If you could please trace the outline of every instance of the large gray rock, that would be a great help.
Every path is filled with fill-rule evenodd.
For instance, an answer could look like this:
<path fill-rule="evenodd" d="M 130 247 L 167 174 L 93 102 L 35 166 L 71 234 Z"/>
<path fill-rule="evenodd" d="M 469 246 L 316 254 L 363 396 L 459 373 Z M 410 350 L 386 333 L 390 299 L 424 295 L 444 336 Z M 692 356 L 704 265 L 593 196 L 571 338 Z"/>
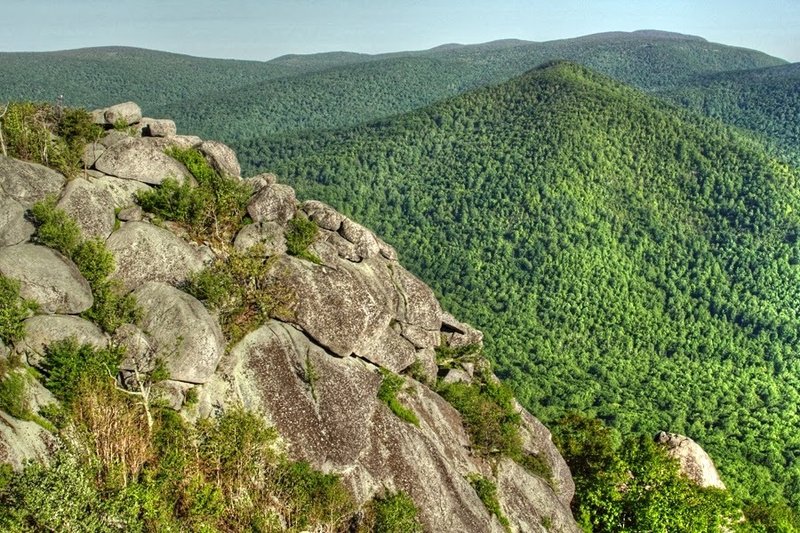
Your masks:
<path fill-rule="evenodd" d="M 114 200 L 110 191 L 102 185 L 98 185 L 84 179 L 79 178 L 69 181 L 56 207 L 64 210 L 79 226 L 84 236 L 89 237 L 96 237 L 105 240 L 113 231 L 115 222 L 114 205 Z"/>
<path fill-rule="evenodd" d="M 251 199 L 247 206 L 247 210 L 254 222 L 273 221 L 284 224 L 294 217 L 296 210 L 296 199 L 294 190 L 289 186 L 281 184 L 272 184 L 261 188 Z"/>
<path fill-rule="evenodd" d="M 442 336 L 447 343 L 453 347 L 462 347 L 472 345 L 482 345 L 483 341 L 483 333 L 467 324 L 461 322 L 447 312 L 443 312 L 441 316 L 441 328 Z"/>
<path fill-rule="evenodd" d="M 106 149 L 106 147 L 98 142 L 86 143 L 81 158 L 85 168 L 92 168 L 97 160 L 102 156 Z"/>
<path fill-rule="evenodd" d="M 335 232 L 339 230 L 345 217 L 334 209 L 326 204 L 315 200 L 308 200 L 302 204 L 303 211 L 308 215 L 309 219 L 313 221 L 321 228 Z"/>
<path fill-rule="evenodd" d="M 0 274 L 20 281 L 20 293 L 23 298 L 32 299 L 39 303 L 41 311 L 47 313 L 78 314 L 90 308 L 94 302 L 89 284 L 82 276 L 74 264 L 62 255 L 48 248 L 31 244 L 20 244 L 0 249 Z"/>
<path fill-rule="evenodd" d="M 192 178 L 185 166 L 167 155 L 152 142 L 151 138 L 126 138 L 109 147 L 95 163 L 95 168 L 103 173 L 117 177 L 156 185 L 161 184 L 166 178 L 172 178 L 181 183 Z"/>
<path fill-rule="evenodd" d="M 726 489 L 711 458 L 700 445 L 688 437 L 674 433 L 660 432 L 655 441 L 665 446 L 668 454 L 679 462 L 681 473 L 701 487 L 706 488 L 710 487 L 720 489 Z"/>
<path fill-rule="evenodd" d="M 197 148 L 206 158 L 214 169 L 221 175 L 236 178 L 241 178 L 241 168 L 235 152 L 223 143 L 216 141 L 203 141 Z"/>
<path fill-rule="evenodd" d="M 469 455 L 468 440 L 455 409 L 427 388 L 408 382 L 413 391 L 407 394 L 401 392 L 401 400 L 418 414 L 421 426 L 416 427 L 399 419 L 376 397 L 382 378 L 373 368 L 355 358 L 340 359 L 331 357 L 292 327 L 275 322 L 271 322 L 241 340 L 230 355 L 237 363 L 231 375 L 235 390 L 245 408 L 264 413 L 287 440 L 292 455 L 309 461 L 318 468 L 339 473 L 360 504 L 386 489 L 406 491 L 416 503 L 427 531 L 501 532 L 502 528 L 488 513 L 465 477 L 468 473 L 485 469 Z M 308 377 L 310 367 L 314 378 Z"/>
<path fill-rule="evenodd" d="M 581 530 L 574 521 L 568 504 L 558 499 L 555 493 L 548 486 L 546 481 L 530 474 L 520 466 L 510 459 L 503 459 L 497 467 L 497 477 L 498 499 L 504 514 L 512 524 L 520 524 L 520 531 L 560 532 L 579 533 Z"/>
<path fill-rule="evenodd" d="M 549 483 L 563 505 L 568 508 L 574 495 L 575 485 L 567 464 L 552 441 L 552 436 L 549 430 L 543 424 L 520 405 L 516 402 L 516 408 L 520 415 L 521 420 L 520 431 L 523 452 L 538 457 L 546 464 L 550 471 L 550 477 L 544 481 Z"/>
<path fill-rule="evenodd" d="M 142 192 L 153 190 L 150 186 L 144 183 L 137 181 L 119 178 L 98 173 L 90 177 L 89 180 L 95 187 L 106 190 L 111 196 L 114 209 L 122 209 L 134 205 L 137 195 Z"/>
<path fill-rule="evenodd" d="M 190 274 L 201 270 L 204 266 L 196 251 L 188 244 L 169 231 L 144 222 L 130 222 L 123 225 L 121 229 L 111 234 L 107 241 L 107 247 L 116 257 L 116 269 L 113 276 L 121 281 L 126 288 L 131 290 L 148 281 L 159 281 L 174 284 L 182 283 Z"/>
<path fill-rule="evenodd" d="M 28 365 L 40 366 L 44 358 L 48 346 L 52 343 L 70 338 L 74 338 L 79 344 L 89 344 L 97 348 L 104 348 L 108 346 L 108 337 L 93 323 L 78 317 L 65 315 L 37 315 L 25 320 L 25 338 L 15 346 L 16 351 L 27 358 Z"/>
<path fill-rule="evenodd" d="M 35 422 L 19 420 L 0 410 L 0 464 L 9 464 L 17 471 L 21 471 L 28 461 L 45 461 L 58 445 L 57 439 Z"/>
<path fill-rule="evenodd" d="M 125 357 L 119 366 L 120 370 L 133 372 L 148 373 L 155 369 L 157 360 L 155 350 L 146 334 L 138 327 L 132 324 L 124 324 L 114 332 L 114 343 L 125 350 Z"/>
<path fill-rule="evenodd" d="M 298 325 L 320 344 L 338 356 L 347 356 L 373 336 L 380 334 L 388 327 L 392 317 L 380 297 L 369 284 L 369 278 L 347 268 L 331 268 L 310 263 L 294 257 L 281 256 L 273 269 L 279 283 L 292 289 L 296 296 L 294 304 L 292 321 Z"/>
<path fill-rule="evenodd" d="M 142 135 L 152 137 L 165 137 L 175 135 L 177 134 L 177 128 L 175 122 L 169 119 L 164 119 L 142 118 L 140 122 L 142 129 Z"/>
<path fill-rule="evenodd" d="M 35 231 L 35 226 L 25 218 L 25 213 L 26 209 L 17 201 L 5 195 L 0 190 L 0 247 L 8 246 L 28 241 Z"/>
<path fill-rule="evenodd" d="M 359 224 L 348 219 L 344 219 L 339 230 L 339 234 L 355 246 L 356 250 L 360 257 L 367 258 L 377 256 L 380 252 L 380 248 L 376 236 L 369 230 Z"/>
<path fill-rule="evenodd" d="M 20 161 L 0 155 L 0 195 L 17 201 L 26 209 L 32 207 L 34 203 L 43 200 L 50 195 L 58 196 L 67 179 L 59 173 L 42 165 Z"/>
<path fill-rule="evenodd" d="M 115 125 L 122 123 L 127 126 L 138 122 L 141 120 L 142 116 L 141 108 L 134 102 L 124 102 L 106 108 L 103 114 L 106 124 Z"/>
<path fill-rule="evenodd" d="M 189 383 L 204 383 L 211 378 L 224 352 L 225 340 L 217 322 L 197 299 L 169 285 L 159 282 L 148 282 L 133 293 L 144 313 L 139 325 L 148 337 L 157 357 L 165 361 L 171 379 Z"/>
<path fill-rule="evenodd" d="M 234 247 L 241 252 L 245 251 L 256 245 L 262 245 L 265 249 L 265 255 L 270 256 L 282 254 L 287 250 L 284 232 L 284 228 L 276 222 L 259 222 L 261 223 L 249 224 L 243 227 L 236 236 L 234 243 Z"/>

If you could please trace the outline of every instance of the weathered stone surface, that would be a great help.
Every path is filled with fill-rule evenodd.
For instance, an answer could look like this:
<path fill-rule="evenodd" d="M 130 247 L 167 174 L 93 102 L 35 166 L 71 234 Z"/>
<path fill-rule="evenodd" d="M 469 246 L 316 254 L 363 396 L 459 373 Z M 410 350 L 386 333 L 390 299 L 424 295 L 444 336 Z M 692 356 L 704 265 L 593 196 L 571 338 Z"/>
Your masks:
<path fill-rule="evenodd" d="M 139 325 L 147 335 L 157 357 L 164 360 L 171 379 L 191 383 L 203 383 L 209 380 L 216 368 L 224 352 L 225 340 L 217 322 L 208 312 L 197 299 L 169 285 L 159 282 L 148 282 L 133 292 L 144 313 Z"/>
<path fill-rule="evenodd" d="M 398 313 L 400 320 L 405 323 L 411 324 L 428 331 L 435 332 L 440 331 L 442 324 L 442 312 L 441 307 L 432 290 L 415 276 L 399 265 L 395 265 L 392 269 L 398 282 L 399 289 L 402 291 L 401 308 Z"/>
<path fill-rule="evenodd" d="M 353 244 L 343 238 L 338 233 L 326 230 L 319 230 L 316 242 L 311 245 L 311 250 L 315 253 L 327 264 L 335 263 L 337 257 L 356 263 L 362 261 L 362 258 Z M 333 253 L 332 257 L 328 257 L 329 252 Z"/>
<path fill-rule="evenodd" d="M 25 218 L 25 213 L 26 209 L 17 201 L 7 196 L 0 191 L 0 247 L 10 246 L 28 241 L 35 231 L 33 224 Z"/>
<path fill-rule="evenodd" d="M 302 204 L 303 211 L 308 215 L 310 220 L 314 221 L 320 228 L 335 232 L 339 230 L 345 217 L 334 209 L 326 204 L 315 200 L 308 200 Z"/>
<path fill-rule="evenodd" d="M 161 184 L 166 178 L 172 178 L 181 183 L 192 177 L 184 165 L 165 154 L 153 144 L 149 138 L 134 138 L 130 137 L 111 145 L 95 163 L 95 167 L 100 171 L 112 176 L 156 185 Z"/>
<path fill-rule="evenodd" d="M 231 355 L 237 362 L 232 377 L 244 407 L 265 413 L 287 440 L 293 456 L 306 459 L 319 468 L 340 473 L 358 502 L 364 502 L 385 489 L 405 491 L 417 502 L 426 531 L 501 532 L 502 528 L 490 516 L 464 476 L 483 467 L 474 463 L 468 452 L 468 440 L 456 411 L 433 392 L 409 381 L 414 390 L 408 394 L 401 393 L 401 400 L 416 412 L 421 420 L 419 428 L 400 420 L 376 397 L 381 380 L 380 375 L 365 363 L 353 358 L 332 358 L 292 327 L 276 322 L 271 322 L 249 335 L 234 348 Z M 312 367 L 316 378 L 310 382 L 305 369 Z"/>
<path fill-rule="evenodd" d="M 58 196 L 66 182 L 66 178 L 58 172 L 38 164 L 25 162 L 0 155 L 0 192 L 3 196 L 15 200 L 26 209 L 32 207 L 34 203 L 43 200 L 49 195 Z"/>
<path fill-rule="evenodd" d="M 98 186 L 84 179 L 79 178 L 73 180 L 68 183 L 57 206 L 65 211 L 79 226 L 84 236 L 105 239 L 110 235 L 114 228 L 115 219 L 114 210 L 114 200 L 109 190 L 102 186 Z"/>
<path fill-rule="evenodd" d="M 285 253 L 287 249 L 285 236 L 283 227 L 276 222 L 261 222 L 244 226 L 237 235 L 234 241 L 234 247 L 239 251 L 245 251 L 258 244 L 265 246 L 265 255 L 269 256 L 281 254 Z"/>
<path fill-rule="evenodd" d="M 313 264 L 294 257 L 281 256 L 273 269 L 278 279 L 284 286 L 291 287 L 296 294 L 293 310 L 293 321 L 319 343 L 337 355 L 348 356 L 362 343 L 388 326 L 391 318 L 382 302 L 371 290 L 364 277 L 353 271 L 343 268 L 335 269 Z"/>
<path fill-rule="evenodd" d="M 339 232 L 346 240 L 354 244 L 357 252 L 363 258 L 374 257 L 380 253 L 380 248 L 374 234 L 369 230 L 357 223 L 345 218 L 342 222 Z"/>
<path fill-rule="evenodd" d="M 18 343 L 15 348 L 17 352 L 26 357 L 29 365 L 39 366 L 44 358 L 47 346 L 55 342 L 73 338 L 80 344 L 90 344 L 98 348 L 104 348 L 108 346 L 108 337 L 93 323 L 78 317 L 66 315 L 37 315 L 25 320 L 25 339 Z"/>
<path fill-rule="evenodd" d="M 104 175 L 92 177 L 88 179 L 98 188 L 106 189 L 111 195 L 114 209 L 120 209 L 125 208 L 135 204 L 136 195 L 142 191 L 148 191 L 152 188 L 144 183 L 137 181 L 125 179 Z"/>
<path fill-rule="evenodd" d="M 581 531 L 573 519 L 569 508 L 569 504 L 559 500 L 544 480 L 530 474 L 523 468 L 510 459 L 503 459 L 498 467 L 497 481 L 498 499 L 504 514 L 512 524 L 518 524 L 518 531 L 566 532 L 577 533 Z"/>
<path fill-rule="evenodd" d="M 251 185 L 253 191 L 258 192 L 264 187 L 275 184 L 277 181 L 277 176 L 272 173 L 263 173 L 252 177 L 247 180 Z"/>
<path fill-rule="evenodd" d="M 523 452 L 542 458 L 551 469 L 551 479 L 544 481 L 549 481 L 562 504 L 568 508 L 575 492 L 575 485 L 567 464 L 553 443 L 550 431 L 537 419 L 517 403 L 516 408 L 521 417 L 520 434 L 522 441 Z"/>
<path fill-rule="evenodd" d="M 418 349 L 435 348 L 441 344 L 440 332 L 427 330 L 419 326 L 413 324 L 401 323 L 401 334 L 408 340 Z"/>
<path fill-rule="evenodd" d="M 701 487 L 706 488 L 711 487 L 719 489 L 726 489 L 725 485 L 720 478 L 717 470 L 712 460 L 699 444 L 688 437 L 681 435 L 662 431 L 656 437 L 656 441 L 666 447 L 668 454 L 679 461 L 681 473 Z"/>
<path fill-rule="evenodd" d="M 195 250 L 188 244 L 169 231 L 144 222 L 130 222 L 123 225 L 121 229 L 111 234 L 107 241 L 107 247 L 114 254 L 116 261 L 116 269 L 113 276 L 120 280 L 127 289 L 133 289 L 148 281 L 159 281 L 174 284 L 178 284 L 186 280 L 189 274 L 199 271 L 204 267 Z"/>
<path fill-rule="evenodd" d="M 126 371 L 145 373 L 151 372 L 155 367 L 156 363 L 156 353 L 147 336 L 136 326 L 132 324 L 124 324 L 115 331 L 113 340 L 116 345 L 125 349 L 125 356 L 119 366 L 120 369 Z"/>
<path fill-rule="evenodd" d="M 142 129 L 142 135 L 150 137 L 165 137 L 175 135 L 177 134 L 177 128 L 175 122 L 169 119 L 164 119 L 142 118 L 140 122 Z"/>
<path fill-rule="evenodd" d="M 443 312 L 441 316 L 441 327 L 442 335 L 449 345 L 456 347 L 460 347 L 477 344 L 482 346 L 483 340 L 483 333 L 468 325 L 459 321 L 449 313 Z"/>
<path fill-rule="evenodd" d="M 410 366 L 417 359 L 415 347 L 391 328 L 386 327 L 375 334 L 364 338 L 354 349 L 354 354 L 367 360 L 377 365 L 398 373 Z"/>
<path fill-rule="evenodd" d="M 117 216 L 120 221 L 129 222 L 135 222 L 142 221 L 144 217 L 144 212 L 140 206 L 132 206 L 121 210 Z"/>
<path fill-rule="evenodd" d="M 110 130 L 103 136 L 98 140 L 98 144 L 106 148 L 110 147 L 121 142 L 131 139 L 131 137 L 128 133 L 121 131 L 114 130 Z"/>
<path fill-rule="evenodd" d="M 45 247 L 31 244 L 19 244 L 0 249 L 0 274 L 20 281 L 20 293 L 22 297 L 34 300 L 40 304 L 40 310 L 46 313 L 79 314 L 92 306 L 93 299 L 90 287 L 73 263 L 57 252 Z"/>
<path fill-rule="evenodd" d="M 279 184 L 272 184 L 264 187 L 252 197 L 247 207 L 248 214 L 250 215 L 254 222 L 273 221 L 284 224 L 293 218 L 296 210 L 296 199 L 294 190 L 290 186 Z"/>
<path fill-rule="evenodd" d="M 115 125 L 120 122 L 124 122 L 125 125 L 130 125 L 138 122 L 141 120 L 142 116 L 141 108 L 134 102 L 125 102 L 105 108 L 104 117 L 106 124 Z"/>
<path fill-rule="evenodd" d="M 106 147 L 98 142 L 87 143 L 84 148 L 81 158 L 81 160 L 86 168 L 90 168 L 93 167 L 97 159 L 102 156 L 106 149 Z"/>
<path fill-rule="evenodd" d="M 221 175 L 236 178 L 241 178 L 241 168 L 235 152 L 225 144 L 217 141 L 203 141 L 197 148 L 206 158 L 214 169 Z"/>
<path fill-rule="evenodd" d="M 45 461 L 58 444 L 56 438 L 35 422 L 18 420 L 0 410 L 0 464 L 9 464 L 17 471 L 21 471 L 27 461 Z"/>
<path fill-rule="evenodd" d="M 438 366 L 436 360 L 436 354 L 434 348 L 428 348 L 426 349 L 417 350 L 416 357 L 420 364 L 420 371 L 422 375 L 421 380 L 425 385 L 431 386 L 435 385 L 438 375 Z"/>
<path fill-rule="evenodd" d="M 168 407 L 176 411 L 180 410 L 185 401 L 187 391 L 193 387 L 193 384 L 172 380 L 164 380 L 153 385 L 152 390 L 153 397 L 161 401 L 165 402 Z"/>
<path fill-rule="evenodd" d="M 457 383 L 464 383 L 469 384 L 473 381 L 470 375 L 461 369 L 453 368 L 455 369 L 450 369 L 442 380 L 442 383 L 446 384 Z"/>
<path fill-rule="evenodd" d="M 398 261 L 398 255 L 395 249 L 377 236 L 376 237 L 380 253 L 383 257 L 391 261 Z"/>

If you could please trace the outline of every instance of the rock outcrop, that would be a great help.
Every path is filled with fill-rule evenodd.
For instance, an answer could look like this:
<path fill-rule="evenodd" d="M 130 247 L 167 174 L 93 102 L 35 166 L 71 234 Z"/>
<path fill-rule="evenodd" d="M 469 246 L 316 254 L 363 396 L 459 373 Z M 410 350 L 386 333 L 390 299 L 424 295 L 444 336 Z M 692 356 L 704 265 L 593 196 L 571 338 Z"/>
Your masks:
<path fill-rule="evenodd" d="M 726 489 L 711 458 L 700 445 L 688 437 L 673 433 L 662 432 L 656 436 L 656 441 L 667 449 L 667 453 L 678 461 L 681 473 L 700 486 L 704 488 L 710 487 L 720 489 Z"/>
<path fill-rule="evenodd" d="M 523 451 L 538 458 L 543 471 L 531 472 L 508 459 L 491 460 L 474 450 L 460 413 L 436 392 L 437 378 L 468 383 L 487 375 L 488 362 L 471 360 L 449 369 L 437 365 L 436 350 L 444 342 L 451 348 L 482 344 L 482 333 L 445 312 L 430 288 L 401 265 L 395 250 L 371 231 L 322 202 L 308 201 L 299 206 L 294 190 L 267 173 L 251 179 L 253 193 L 246 208 L 253 223 L 242 227 L 232 242 L 204 244 L 187 238 L 186 229 L 170 222 L 159 224 L 135 204 L 137 193 L 159 186 L 167 177 L 194 185 L 189 170 L 165 153 L 167 146 L 196 147 L 219 174 L 240 181 L 241 170 L 234 151 L 220 143 L 177 134 L 173 122 L 142 117 L 140 108 L 130 102 L 94 112 L 95 120 L 110 131 L 85 150 L 83 175 L 70 181 L 50 169 L 0 157 L 0 273 L 20 282 L 22 295 L 39 303 L 39 314 L 25 320 L 26 339 L 10 347 L 0 346 L 1 358 L 12 350 L 38 366 L 49 343 L 67 338 L 101 347 L 112 345 L 126 349 L 118 382 L 122 387 L 137 375 L 152 372 L 162 360 L 170 378 L 153 384 L 153 394 L 191 420 L 242 406 L 260 414 L 277 429 L 291 455 L 327 472 L 339 474 L 360 505 L 387 491 L 404 491 L 416 502 L 426 532 L 504 532 L 504 527 L 482 502 L 469 480 L 477 474 L 495 483 L 500 506 L 513 531 L 579 531 L 568 509 L 575 485 L 545 426 L 519 405 Z M 122 325 L 111 337 L 78 315 L 94 302 L 90 286 L 70 260 L 47 248 L 28 243 L 33 232 L 25 211 L 48 195 L 55 195 L 60 207 L 76 220 L 85 237 L 103 239 L 117 262 L 113 277 L 134 296 L 142 313 L 137 323 Z M 186 279 L 213 262 L 222 263 L 236 252 L 253 254 L 258 249 L 269 268 L 253 285 L 281 287 L 288 295 L 280 310 L 234 344 L 227 345 L 216 315 L 184 290 Z M 26 459 L 43 459 L 55 438 L 32 422 L 22 422 L 0 411 L 0 461 L 19 468 Z M 386 374 L 404 374 L 404 385 L 396 397 L 419 420 L 417 425 L 400 418 L 378 394 Z M 317 233 L 306 254 L 286 255 L 293 219 L 313 221 Z M 197 404 L 183 405 L 191 389 Z"/>

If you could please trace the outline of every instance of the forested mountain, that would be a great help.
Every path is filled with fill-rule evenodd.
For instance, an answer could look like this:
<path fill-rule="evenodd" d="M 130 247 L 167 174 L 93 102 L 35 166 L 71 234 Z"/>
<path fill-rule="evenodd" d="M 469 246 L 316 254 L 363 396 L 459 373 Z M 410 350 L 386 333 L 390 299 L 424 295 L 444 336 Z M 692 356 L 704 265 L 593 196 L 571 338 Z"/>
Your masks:
<path fill-rule="evenodd" d="M 751 131 L 775 143 L 779 149 L 793 159 L 796 164 L 800 164 L 800 63 L 701 76 L 677 88 L 657 93 L 684 106 Z"/>
<path fill-rule="evenodd" d="M 767 155 L 763 145 L 719 122 L 705 119 L 570 63 L 559 62 L 532 71 L 507 83 L 471 92 L 420 111 L 350 129 L 255 142 L 246 146 L 251 161 L 291 182 L 302 196 L 320 198 L 376 229 L 400 250 L 404 260 L 442 295 L 445 304 L 486 329 L 490 355 L 530 409 L 550 422 L 573 410 L 597 416 L 627 434 L 669 429 L 693 437 L 717 459 L 726 482 L 741 496 L 800 504 L 800 445 L 798 332 L 800 299 L 800 192 L 797 171 Z"/>
<path fill-rule="evenodd" d="M 234 144 L 251 138 L 349 126 L 413 110 L 479 87 L 503 82 L 549 60 L 561 59 L 573 60 L 625 82 L 649 90 L 677 87 L 699 75 L 780 65 L 782 61 L 759 52 L 710 43 L 700 38 L 663 32 L 647 31 L 628 33 L 612 33 L 539 43 L 510 40 L 468 46 L 448 45 L 425 51 L 375 55 L 336 53 L 281 57 L 267 62 L 208 59 L 130 48 L 103 48 L 47 53 L 0 53 L 0 101 L 25 99 L 51 101 L 62 94 L 66 104 L 95 107 L 130 98 L 142 104 L 146 114 L 174 117 L 186 132 L 210 136 Z"/>

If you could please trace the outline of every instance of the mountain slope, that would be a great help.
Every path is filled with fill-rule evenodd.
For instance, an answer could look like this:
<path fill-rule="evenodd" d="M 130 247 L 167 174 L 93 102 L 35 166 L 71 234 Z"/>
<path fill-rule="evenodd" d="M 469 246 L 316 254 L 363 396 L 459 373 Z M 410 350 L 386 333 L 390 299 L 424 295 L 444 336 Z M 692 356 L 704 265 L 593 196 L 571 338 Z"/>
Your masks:
<path fill-rule="evenodd" d="M 681 87 L 663 91 L 658 94 L 691 109 L 751 131 L 775 143 L 779 149 L 800 165 L 800 63 L 702 76 L 685 84 Z"/>
<path fill-rule="evenodd" d="M 381 231 L 401 252 L 406 262 L 444 297 L 446 304 L 487 329 L 490 353 L 529 408 L 551 421 L 572 410 L 595 414 L 625 432 L 678 431 L 696 439 L 718 459 L 724 479 L 739 495 L 796 502 L 800 469 L 794 457 L 799 448 L 797 334 L 800 322 L 794 310 L 800 305 L 800 227 L 797 173 L 765 154 L 764 147 L 717 123 L 691 115 L 573 64 L 556 63 L 496 87 L 476 91 L 411 114 L 353 129 L 249 145 L 250 156 L 283 176 L 303 195 L 321 198 Z"/>

